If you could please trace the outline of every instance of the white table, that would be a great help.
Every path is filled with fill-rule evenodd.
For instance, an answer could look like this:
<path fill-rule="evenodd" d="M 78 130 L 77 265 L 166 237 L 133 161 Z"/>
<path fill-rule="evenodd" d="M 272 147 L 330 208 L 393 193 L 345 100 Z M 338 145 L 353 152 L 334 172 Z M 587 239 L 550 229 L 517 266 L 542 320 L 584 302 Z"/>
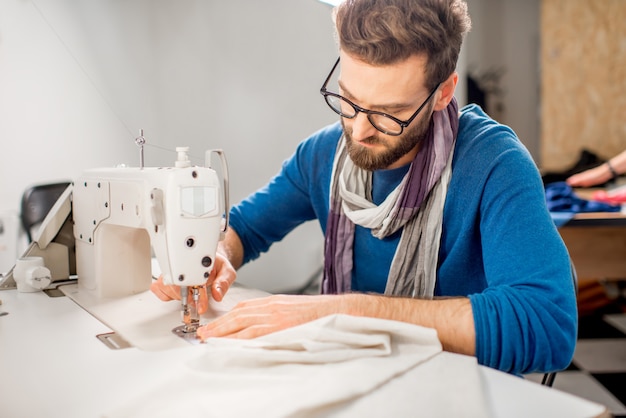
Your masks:
<path fill-rule="evenodd" d="M 9 418 L 52 417 L 57 416 L 83 418 L 96 417 L 127 399 L 132 399 L 134 393 L 175 372 L 180 360 L 195 355 L 202 346 L 190 345 L 161 350 L 144 350 L 134 347 L 117 350 L 110 349 L 95 336 L 112 330 L 67 297 L 52 298 L 43 293 L 19 293 L 15 290 L 0 291 L 0 311 L 7 311 L 8 315 L 0 316 L 0 417 Z M 329 416 L 417 416 L 422 402 L 437 402 L 445 416 L 467 416 L 457 401 L 462 379 L 456 367 L 474 359 L 449 353 L 443 353 L 388 383 L 373 393 L 352 403 L 327 412 Z M 488 368 L 478 366 L 478 388 L 485 396 L 480 401 L 488 415 L 495 417 L 599 417 L 610 416 L 604 406 Z M 424 382 L 420 377 L 420 367 L 436 368 L 441 372 L 438 381 Z M 409 411 L 398 409 L 405 399 L 415 400 L 416 410 Z M 170 310 L 178 307 L 158 301 Z"/>

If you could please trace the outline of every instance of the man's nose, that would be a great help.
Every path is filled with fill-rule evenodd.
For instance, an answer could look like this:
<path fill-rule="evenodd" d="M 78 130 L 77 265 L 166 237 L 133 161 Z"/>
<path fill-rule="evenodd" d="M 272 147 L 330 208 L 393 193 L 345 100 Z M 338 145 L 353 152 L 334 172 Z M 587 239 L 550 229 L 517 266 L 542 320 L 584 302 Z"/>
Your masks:
<path fill-rule="evenodd" d="M 354 118 L 350 120 L 352 127 L 352 136 L 353 140 L 358 141 L 372 136 L 376 134 L 377 130 L 370 122 L 366 113 L 359 112 Z"/>

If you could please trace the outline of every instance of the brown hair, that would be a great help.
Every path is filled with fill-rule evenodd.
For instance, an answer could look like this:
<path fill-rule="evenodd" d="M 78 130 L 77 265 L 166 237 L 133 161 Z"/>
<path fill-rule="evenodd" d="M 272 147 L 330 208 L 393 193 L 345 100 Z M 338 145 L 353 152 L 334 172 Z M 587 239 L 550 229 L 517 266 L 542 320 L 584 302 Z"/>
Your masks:
<path fill-rule="evenodd" d="M 462 0 L 346 0 L 335 8 L 334 16 L 340 49 L 372 65 L 388 65 L 404 60 L 413 55 L 425 54 L 427 58 L 426 69 L 426 84 L 428 88 L 433 88 L 439 83 L 445 80 L 454 72 L 464 35 L 470 30 L 471 23 L 467 10 L 467 4 Z"/>

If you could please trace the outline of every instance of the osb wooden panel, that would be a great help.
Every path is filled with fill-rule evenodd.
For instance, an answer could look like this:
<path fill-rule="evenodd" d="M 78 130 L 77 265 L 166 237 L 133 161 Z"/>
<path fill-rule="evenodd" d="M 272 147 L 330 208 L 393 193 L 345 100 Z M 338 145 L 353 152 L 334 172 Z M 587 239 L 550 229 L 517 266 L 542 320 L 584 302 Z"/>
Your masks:
<path fill-rule="evenodd" d="M 541 165 L 544 170 L 563 170 L 573 165 L 579 158 L 581 149 L 586 148 L 607 159 L 626 148 L 626 0 L 543 0 L 541 7 L 541 85 Z"/>

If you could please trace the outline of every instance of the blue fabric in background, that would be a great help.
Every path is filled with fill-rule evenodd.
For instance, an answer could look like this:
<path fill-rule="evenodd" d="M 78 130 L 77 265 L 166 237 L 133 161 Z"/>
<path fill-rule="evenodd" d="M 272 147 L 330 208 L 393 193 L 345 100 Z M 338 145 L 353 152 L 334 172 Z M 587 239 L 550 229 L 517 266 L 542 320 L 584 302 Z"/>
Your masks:
<path fill-rule="evenodd" d="M 551 217 L 557 228 L 558 228 L 566 224 L 574 217 L 576 213 L 574 212 L 550 212 Z"/>
<path fill-rule="evenodd" d="M 546 185 L 545 190 L 547 206 L 557 227 L 561 226 L 568 222 L 576 213 L 589 212 L 618 212 L 622 209 L 620 205 L 612 205 L 602 202 L 586 200 L 576 196 L 571 186 L 564 182 L 554 182 Z"/>

